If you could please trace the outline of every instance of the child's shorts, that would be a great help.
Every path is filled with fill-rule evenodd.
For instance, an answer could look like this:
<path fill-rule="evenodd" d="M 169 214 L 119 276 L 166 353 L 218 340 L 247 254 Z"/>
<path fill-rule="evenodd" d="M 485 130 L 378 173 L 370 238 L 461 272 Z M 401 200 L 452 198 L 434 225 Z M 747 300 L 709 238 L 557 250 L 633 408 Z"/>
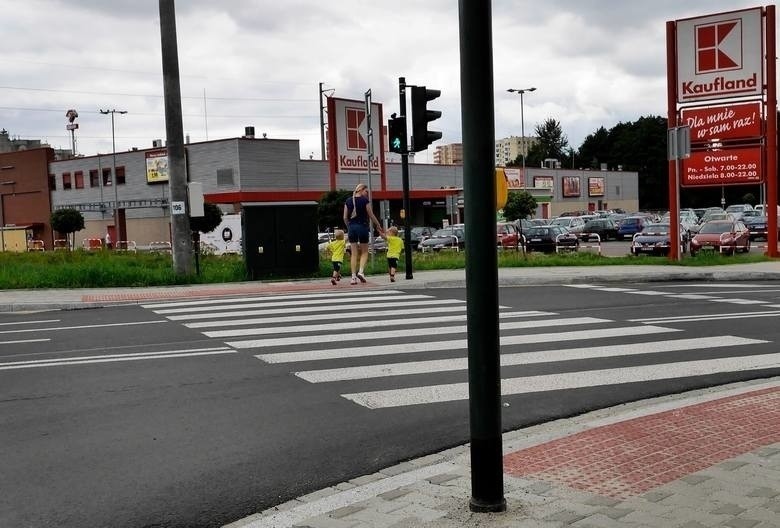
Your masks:
<path fill-rule="evenodd" d="M 341 267 L 342 263 L 337 261 L 332 261 L 333 271 L 338 272 L 340 272 Z"/>
<path fill-rule="evenodd" d="M 387 258 L 388 269 L 389 268 L 397 269 L 398 267 L 398 258 Z"/>

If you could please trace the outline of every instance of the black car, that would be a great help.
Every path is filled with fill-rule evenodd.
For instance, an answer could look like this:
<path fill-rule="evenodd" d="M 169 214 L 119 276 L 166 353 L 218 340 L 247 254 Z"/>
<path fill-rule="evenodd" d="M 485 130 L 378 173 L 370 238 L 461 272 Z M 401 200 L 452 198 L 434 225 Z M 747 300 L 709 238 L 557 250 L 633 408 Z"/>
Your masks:
<path fill-rule="evenodd" d="M 602 241 L 606 241 L 610 239 L 618 240 L 618 224 L 613 220 L 609 218 L 601 218 L 597 219 L 592 219 L 587 221 L 580 236 L 581 239 L 586 241 L 590 239 L 592 234 L 598 234 Z"/>
<path fill-rule="evenodd" d="M 550 225 L 546 226 L 536 226 L 529 229 L 525 232 L 526 242 L 525 248 L 527 252 L 535 251 L 539 251 L 547 253 L 555 252 L 558 247 L 576 250 L 579 246 L 579 241 L 576 235 L 568 232 L 568 230 L 558 225 Z"/>
<path fill-rule="evenodd" d="M 750 241 L 761 239 L 766 240 L 768 235 L 768 217 L 761 215 L 756 215 L 744 216 L 743 214 L 742 220 L 750 233 Z"/>
<path fill-rule="evenodd" d="M 644 254 L 651 255 L 668 255 L 670 251 L 670 224 L 658 223 L 654 223 L 645 225 L 642 231 L 634 235 L 630 249 L 631 254 L 636 255 Z M 680 237 L 680 250 L 684 254 L 687 249 L 688 236 L 681 225 L 679 229 Z"/>
<path fill-rule="evenodd" d="M 435 228 L 424 226 L 412 226 L 410 234 L 411 240 L 411 248 L 415 250 L 419 249 L 419 245 L 421 241 L 433 235 L 436 230 Z M 403 228 L 399 228 L 398 236 L 403 240 L 405 240 L 405 231 Z"/>

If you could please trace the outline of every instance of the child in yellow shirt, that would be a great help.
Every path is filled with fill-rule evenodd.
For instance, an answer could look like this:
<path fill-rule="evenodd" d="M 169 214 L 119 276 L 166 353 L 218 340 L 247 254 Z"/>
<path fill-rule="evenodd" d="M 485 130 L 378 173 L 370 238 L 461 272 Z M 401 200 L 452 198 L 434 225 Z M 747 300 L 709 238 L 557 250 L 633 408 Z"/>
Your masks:
<path fill-rule="evenodd" d="M 335 286 L 341 278 L 341 274 L 340 272 L 346 249 L 345 234 L 343 230 L 337 229 L 334 233 L 335 238 L 328 245 L 328 249 L 331 255 L 331 259 L 333 270 L 331 280 L 331 284 Z"/>
<path fill-rule="evenodd" d="M 388 228 L 383 236 L 387 242 L 387 258 L 388 270 L 391 282 L 395 282 L 395 275 L 397 270 L 399 257 L 404 248 L 404 242 L 398 235 L 398 229 L 394 225 Z"/>

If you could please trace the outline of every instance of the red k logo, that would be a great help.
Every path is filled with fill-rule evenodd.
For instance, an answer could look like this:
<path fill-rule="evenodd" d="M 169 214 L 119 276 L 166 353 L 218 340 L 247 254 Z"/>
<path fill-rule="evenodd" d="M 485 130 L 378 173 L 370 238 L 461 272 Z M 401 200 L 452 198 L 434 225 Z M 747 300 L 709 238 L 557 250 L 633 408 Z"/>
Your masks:
<path fill-rule="evenodd" d="M 729 70 L 742 69 L 742 19 L 736 19 L 727 21 L 721 21 L 711 24 L 697 26 L 695 31 L 696 39 L 696 73 L 698 74 Z"/>
<path fill-rule="evenodd" d="M 347 107 L 346 110 L 346 116 L 347 150 L 366 150 L 367 146 L 366 140 L 364 136 L 365 130 L 361 130 L 361 126 L 363 126 L 366 116 L 365 110 Z"/>

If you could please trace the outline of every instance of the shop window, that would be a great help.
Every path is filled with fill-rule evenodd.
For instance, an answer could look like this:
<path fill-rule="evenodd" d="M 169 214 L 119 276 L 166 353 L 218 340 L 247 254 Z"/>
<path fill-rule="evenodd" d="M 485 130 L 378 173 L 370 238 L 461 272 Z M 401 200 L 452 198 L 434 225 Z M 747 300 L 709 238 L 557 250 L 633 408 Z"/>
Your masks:
<path fill-rule="evenodd" d="M 84 187 L 84 178 L 83 171 L 75 171 L 74 174 L 74 178 L 75 188 L 78 189 L 83 189 Z"/>
<path fill-rule="evenodd" d="M 98 171 L 93 169 L 89 171 L 90 187 L 99 187 L 100 185 L 99 176 Z"/>
<path fill-rule="evenodd" d="M 56 178 L 54 174 L 49 174 L 48 177 L 48 186 L 50 191 L 52 191 L 56 190 Z"/>
<path fill-rule="evenodd" d="M 106 186 L 111 186 L 112 184 L 111 169 L 109 168 L 104 168 L 102 169 L 102 173 L 103 185 Z"/>
<path fill-rule="evenodd" d="M 71 175 L 69 172 L 65 172 L 62 176 L 63 184 L 63 189 L 66 190 L 70 190 L 72 187 L 71 179 Z"/>
<path fill-rule="evenodd" d="M 228 168 L 226 169 L 217 169 L 217 185 L 221 187 L 222 186 L 233 186 L 234 183 L 233 178 L 233 168 Z"/>
<path fill-rule="evenodd" d="M 123 185 L 126 183 L 125 174 L 125 167 L 123 166 L 119 166 L 121 167 L 116 167 L 116 177 L 117 185 Z"/>

